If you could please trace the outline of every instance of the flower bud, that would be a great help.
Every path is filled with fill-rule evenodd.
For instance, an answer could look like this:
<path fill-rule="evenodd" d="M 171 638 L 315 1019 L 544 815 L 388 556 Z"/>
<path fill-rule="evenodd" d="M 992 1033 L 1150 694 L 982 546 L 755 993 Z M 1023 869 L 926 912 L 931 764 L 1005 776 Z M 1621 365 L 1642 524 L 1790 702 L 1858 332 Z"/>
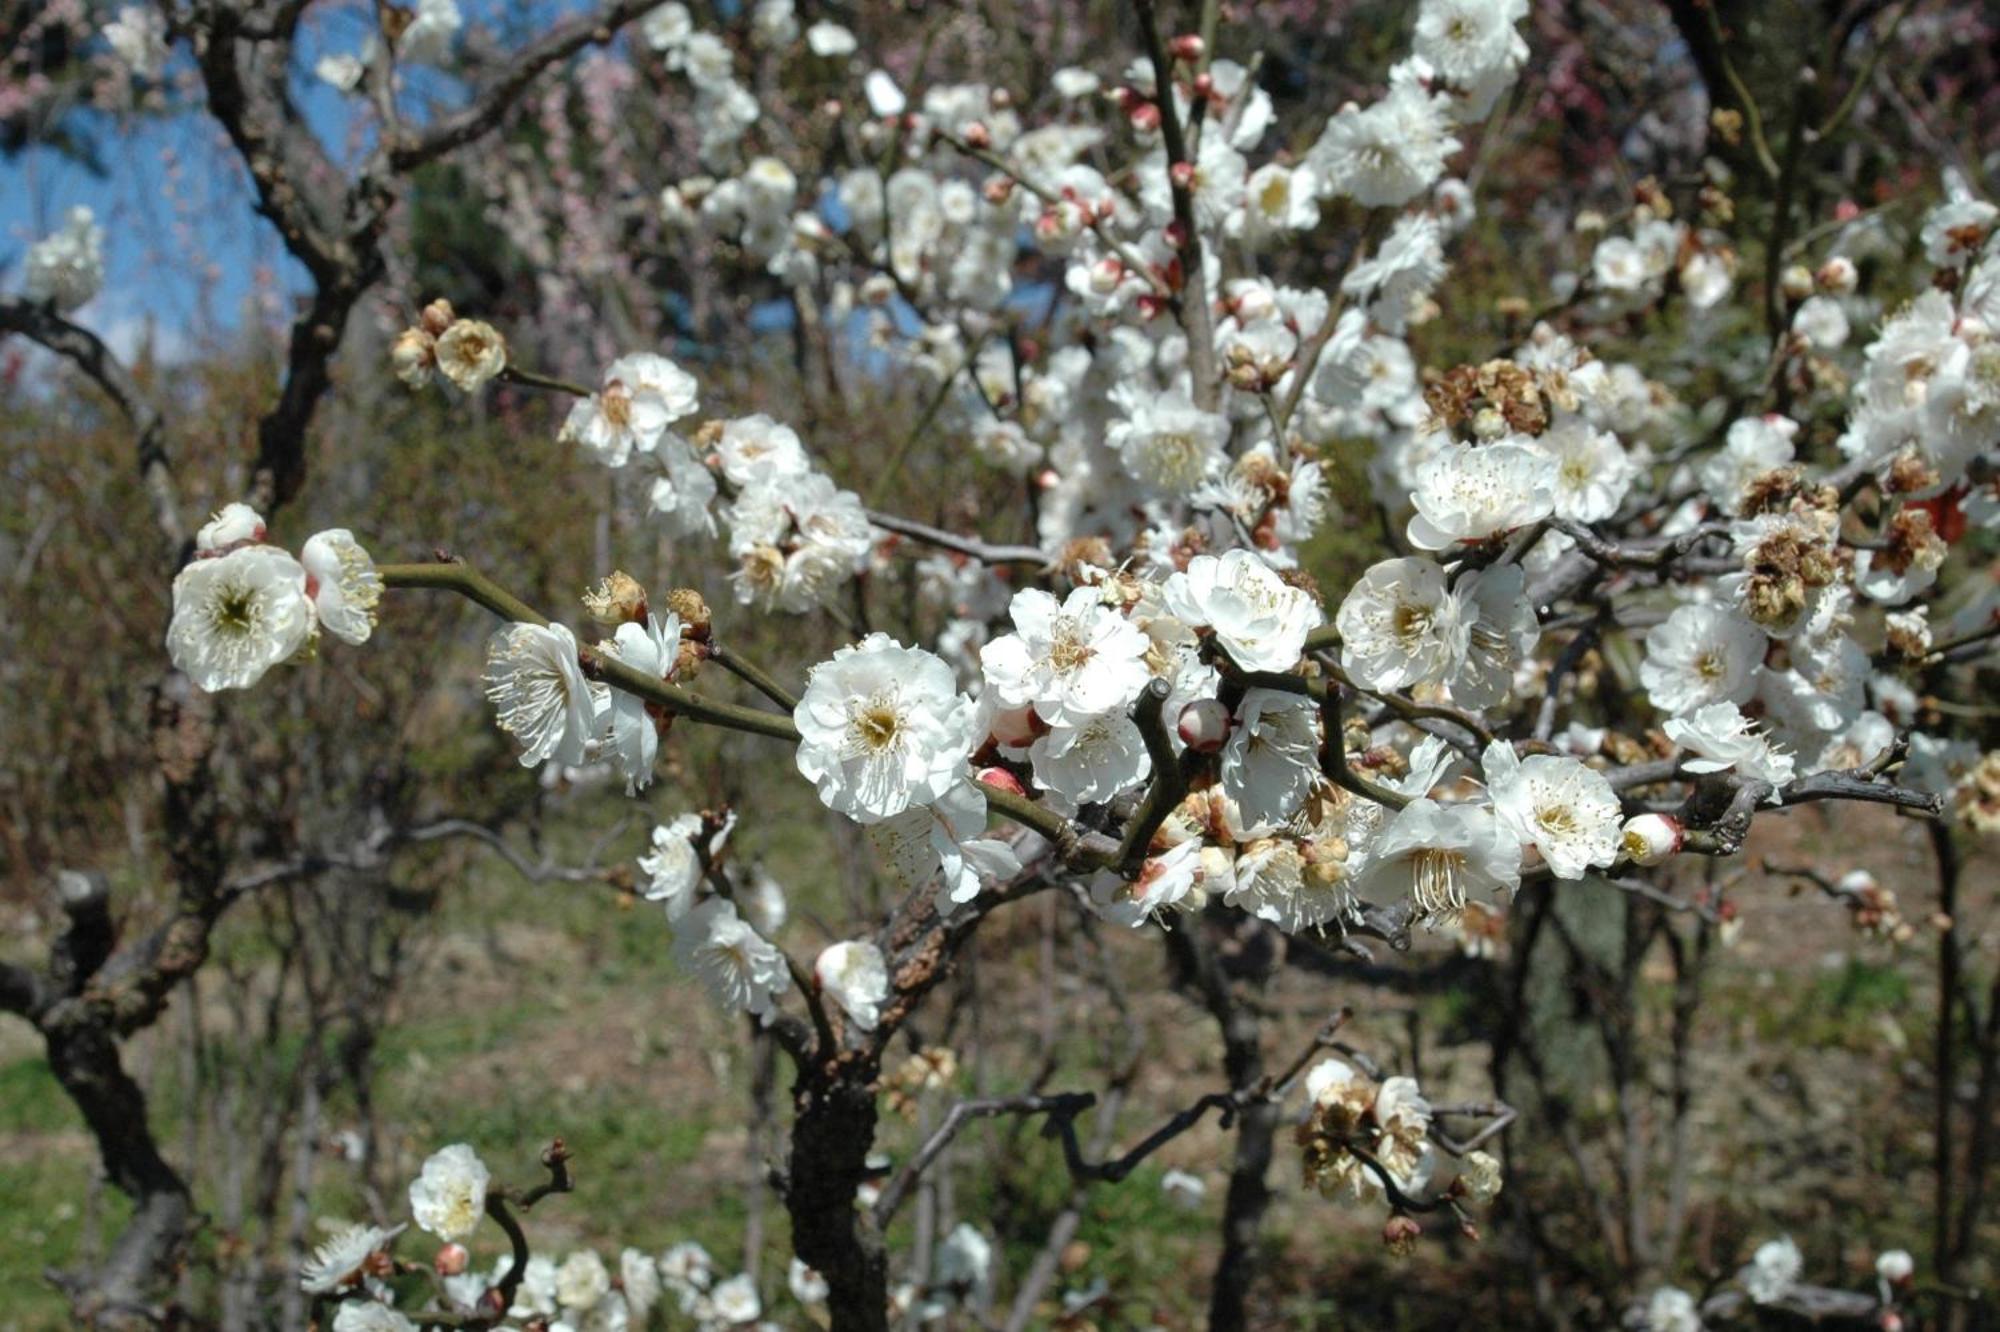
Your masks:
<path fill-rule="evenodd" d="M 1878 1276 L 1894 1285 L 1901 1285 L 1910 1281 L 1914 1272 L 1914 1260 L 1906 1250 L 1895 1249 L 1882 1252 L 1876 1259 L 1876 1271 Z"/>
<path fill-rule="evenodd" d="M 1173 38 L 1169 44 L 1169 48 L 1175 59 L 1186 62 L 1199 61 L 1205 50 L 1205 45 L 1199 34 L 1183 34 Z"/>
<path fill-rule="evenodd" d="M 1046 728 L 1038 728 L 1038 720 L 1031 705 L 997 712 L 994 716 L 990 728 L 990 733 L 995 741 L 1004 746 L 1015 748 L 1028 746 Z"/>
<path fill-rule="evenodd" d="M 1406 1256 L 1412 1252 L 1421 1233 L 1421 1227 L 1413 1218 L 1402 1215 L 1394 1215 L 1384 1225 L 1382 1236 L 1384 1246 L 1397 1256 Z"/>
<path fill-rule="evenodd" d="M 423 388 L 429 384 L 436 364 L 435 351 L 435 338 L 422 327 L 411 327 L 402 331 L 392 344 L 390 356 L 394 372 L 400 381 L 412 388 Z"/>
<path fill-rule="evenodd" d="M 1014 182 L 1005 176 L 996 176 L 986 181 L 982 188 L 982 196 L 988 204 L 996 206 L 1006 204 L 1014 191 Z"/>
<path fill-rule="evenodd" d="M 1840 296 L 1851 294 L 1858 284 L 1858 273 L 1852 261 L 1844 256 L 1835 256 L 1822 265 L 1815 275 L 1815 280 L 1821 289 L 1829 294 Z"/>
<path fill-rule="evenodd" d="M 440 336 L 456 321 L 457 317 L 449 301 L 439 297 L 426 305 L 419 316 L 419 327 L 433 337 Z"/>
<path fill-rule="evenodd" d="M 1196 99 L 1204 99 L 1211 98 L 1214 94 L 1214 83 L 1213 76 L 1205 71 L 1196 76 L 1191 82 L 1191 90 Z"/>
<path fill-rule="evenodd" d="M 466 1271 L 469 1264 L 469 1252 L 463 1245 L 456 1243 L 448 1243 L 439 1249 L 434 1259 L 434 1268 L 438 1275 L 445 1277 L 452 1277 L 461 1275 Z"/>
<path fill-rule="evenodd" d="M 974 122 L 964 127 L 963 136 L 967 144 L 973 148 L 982 150 L 990 147 L 992 141 L 990 132 L 982 122 Z"/>
<path fill-rule="evenodd" d="M 1017 776 L 1009 769 L 995 765 L 983 768 L 977 774 L 978 780 L 984 784 L 1025 798 L 1027 792 Z"/>
<path fill-rule="evenodd" d="M 1193 163 L 1185 161 L 1180 161 L 1172 164 L 1170 168 L 1170 179 L 1175 186 L 1185 189 L 1192 185 L 1196 176 L 1196 169 Z"/>
<path fill-rule="evenodd" d="M 586 612 L 600 625 L 612 627 L 629 622 L 644 622 L 648 607 L 646 591 L 636 580 L 622 571 L 616 571 L 600 581 L 595 589 L 584 594 L 582 601 Z"/>
<path fill-rule="evenodd" d="M 240 546 L 262 543 L 266 535 L 266 526 L 261 516 L 247 504 L 236 502 L 224 505 L 197 533 L 196 553 L 201 556 L 219 555 Z"/>
<path fill-rule="evenodd" d="M 664 598 L 666 608 L 680 619 L 684 634 L 690 639 L 707 640 L 711 627 L 711 613 L 701 594 L 690 588 L 676 588 L 669 591 Z"/>
<path fill-rule="evenodd" d="M 1178 733 L 1187 746 L 1199 753 L 1213 753 L 1221 749 L 1229 736 L 1233 721 L 1230 709 L 1217 699 L 1198 699 L 1184 706 L 1178 720 Z"/>
<path fill-rule="evenodd" d="M 1155 103 L 1142 101 L 1132 105 L 1128 112 L 1128 119 L 1133 128 L 1142 133 L 1152 133 L 1157 131 L 1161 124 L 1161 111 Z"/>
<path fill-rule="evenodd" d="M 1812 294 L 1814 280 L 1811 271 L 1800 264 L 1794 264 L 1787 267 L 1780 276 L 1781 291 L 1788 300 L 1800 301 Z"/>
<path fill-rule="evenodd" d="M 1641 814 L 1628 820 L 1623 828 L 1620 845 L 1622 853 L 1634 863 L 1643 866 L 1657 866 L 1680 850 L 1684 837 L 1683 828 L 1679 821 L 1669 816 L 1657 814 Z"/>

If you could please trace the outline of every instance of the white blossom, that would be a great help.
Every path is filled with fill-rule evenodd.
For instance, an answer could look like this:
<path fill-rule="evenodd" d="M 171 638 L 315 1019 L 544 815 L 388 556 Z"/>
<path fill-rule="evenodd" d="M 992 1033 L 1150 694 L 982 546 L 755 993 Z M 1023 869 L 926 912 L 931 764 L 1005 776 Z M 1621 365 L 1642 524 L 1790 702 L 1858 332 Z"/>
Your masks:
<path fill-rule="evenodd" d="M 1002 703 L 1013 707 L 1032 705 L 1040 718 L 1053 725 L 1075 724 L 1095 715 L 1130 705 L 1152 677 L 1145 659 L 1151 643 L 1140 629 L 1106 603 L 1096 587 L 1077 587 L 1062 601 L 1036 588 L 1016 592 L 1007 609 L 1016 631 L 988 642 L 980 651 L 983 676 Z"/>
<path fill-rule="evenodd" d="M 710 897 L 690 910 L 677 925 L 672 950 L 676 963 L 699 979 L 717 1004 L 729 1013 L 744 1012 L 761 1017 L 772 1011 L 774 996 L 790 987 L 791 979 L 782 954 L 739 917 L 735 905 L 728 898 Z"/>
<path fill-rule="evenodd" d="M 173 664 L 197 686 L 210 692 L 252 686 L 272 667 L 291 658 L 307 645 L 315 626 L 314 608 L 306 593 L 307 571 L 289 554 L 274 547 L 257 545 L 237 548 L 224 555 L 191 561 L 176 575 L 173 586 L 173 611 L 166 642 Z"/>
<path fill-rule="evenodd" d="M 888 998 L 889 980 L 882 953 L 874 943 L 862 939 L 834 943 L 822 951 L 815 963 L 814 975 L 823 992 L 829 995 L 856 1026 L 871 1031 L 877 1024 L 880 1006 Z"/>
<path fill-rule="evenodd" d="M 461 1143 L 447 1146 L 427 1159 L 408 1193 L 414 1222 L 422 1229 L 447 1243 L 462 1240 L 474 1232 L 483 1216 L 492 1175 L 471 1146 Z"/>
<path fill-rule="evenodd" d="M 489 642 L 484 680 L 488 697 L 496 707 L 498 725 L 522 746 L 521 765 L 531 767 L 552 759 L 566 767 L 583 764 L 596 733 L 596 706 L 590 686 L 582 674 L 576 640 L 568 628 L 559 624 L 540 626 L 516 622 L 497 631 Z"/>
<path fill-rule="evenodd" d="M 1197 555 L 1184 570 L 1168 577 L 1161 595 L 1168 610 L 1191 627 L 1210 630 L 1237 665 L 1247 670 L 1289 671 L 1299 663 L 1307 635 L 1323 621 L 1320 608 L 1307 591 L 1287 585 L 1269 565 L 1247 550 L 1236 549 L 1221 556 Z"/>
<path fill-rule="evenodd" d="M 1606 777 L 1572 758 L 1544 755 L 1517 756 L 1510 741 L 1496 740 L 1484 750 L 1483 766 L 1496 817 L 1525 846 L 1535 846 L 1558 879 L 1580 879 L 1590 867 L 1609 867 L 1619 854 L 1622 809 Z"/>
<path fill-rule="evenodd" d="M 952 669 L 933 653 L 900 645 L 877 632 L 814 668 L 793 717 L 802 736 L 796 758 L 799 771 L 815 784 L 825 805 L 862 823 L 877 822 L 938 799 L 958 781 L 973 743 L 976 724 L 974 704 L 958 693 Z"/>

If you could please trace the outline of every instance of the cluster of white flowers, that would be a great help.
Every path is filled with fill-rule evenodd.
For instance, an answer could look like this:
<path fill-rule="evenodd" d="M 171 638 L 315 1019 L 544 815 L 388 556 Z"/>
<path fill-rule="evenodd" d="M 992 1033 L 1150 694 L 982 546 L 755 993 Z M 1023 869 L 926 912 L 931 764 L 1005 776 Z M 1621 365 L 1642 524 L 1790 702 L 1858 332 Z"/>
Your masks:
<path fill-rule="evenodd" d="M 252 686 L 274 665 L 312 655 L 320 629 L 349 644 L 365 643 L 372 632 L 383 585 L 372 560 L 347 529 L 329 529 L 307 539 L 296 558 L 281 547 L 265 544 L 265 521 L 246 504 L 225 505 L 197 534 L 193 559 L 176 575 L 167 646 L 174 665 L 199 687 L 211 691 Z"/>
<path fill-rule="evenodd" d="M 335 1301 L 332 1326 L 340 1332 L 413 1332 L 425 1314 L 486 1320 L 480 1325 L 539 1327 L 554 1332 L 621 1332 L 647 1327 L 656 1310 L 674 1309 L 700 1332 L 774 1332 L 784 1324 L 769 1317 L 756 1282 L 748 1273 L 722 1278 L 711 1255 L 698 1243 L 683 1241 L 655 1255 L 633 1247 L 621 1249 L 615 1269 L 594 1249 L 576 1249 L 559 1259 L 533 1251 L 517 1272 L 512 1252 L 500 1254 L 489 1271 L 474 1270 L 468 1244 L 479 1230 L 495 1188 L 489 1169 L 469 1144 L 453 1144 L 428 1157 L 407 1193 L 413 1221 L 442 1243 L 430 1265 L 440 1279 L 441 1305 L 413 1316 L 397 1307 L 397 1293 L 387 1279 L 398 1271 L 390 1250 L 406 1227 L 385 1228 L 363 1224 L 338 1225 L 301 1268 L 300 1285 L 307 1294 Z M 787 1288 L 807 1318 L 824 1320 L 828 1286 L 818 1273 L 794 1259 L 787 1275 Z"/>
<path fill-rule="evenodd" d="M 78 206 L 70 211 L 63 228 L 36 242 L 28 250 L 24 265 L 23 292 L 30 301 L 49 303 L 60 313 L 68 313 L 88 303 L 101 290 L 104 280 L 104 233 L 88 207 Z"/>

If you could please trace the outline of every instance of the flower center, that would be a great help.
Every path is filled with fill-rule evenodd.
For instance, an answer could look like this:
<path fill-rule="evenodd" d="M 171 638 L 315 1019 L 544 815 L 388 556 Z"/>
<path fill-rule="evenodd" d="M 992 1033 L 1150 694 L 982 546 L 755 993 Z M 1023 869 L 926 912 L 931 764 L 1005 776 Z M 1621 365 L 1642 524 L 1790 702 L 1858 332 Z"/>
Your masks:
<path fill-rule="evenodd" d="M 1412 853 L 1413 894 L 1419 906 L 1427 912 L 1454 911 L 1464 906 L 1465 900 L 1458 878 L 1468 865 L 1468 858 L 1462 850 L 1442 848 L 1421 848 Z"/>
<path fill-rule="evenodd" d="M 219 592 L 213 604 L 212 623 L 216 632 L 245 637 L 254 630 L 257 620 L 255 596 L 249 589 L 241 587 L 228 587 Z"/>
<path fill-rule="evenodd" d="M 1419 603 L 1405 602 L 1398 605 L 1393 616 L 1393 629 L 1398 640 L 1407 645 L 1413 643 L 1430 633 L 1434 621 L 1434 613 L 1431 607 Z"/>
<path fill-rule="evenodd" d="M 1576 832 L 1577 821 L 1574 811 L 1564 805 L 1545 805 L 1535 810 L 1535 819 L 1539 828 L 1552 834 L 1564 835 Z"/>
<path fill-rule="evenodd" d="M 895 743 L 900 731 L 900 717 L 893 705 L 885 699 L 878 699 L 864 706 L 855 716 L 852 726 L 864 747 L 877 753 Z"/>
<path fill-rule="evenodd" d="M 1713 682 L 1723 678 L 1727 671 L 1726 663 L 1720 653 L 1713 651 L 1708 651 L 1701 654 L 1694 663 L 1696 674 L 1705 682 Z"/>
<path fill-rule="evenodd" d="M 1058 673 L 1069 674 L 1080 669 L 1092 659 L 1094 652 L 1078 625 L 1069 621 L 1058 622 L 1052 639 L 1049 657 L 1053 667 Z"/>

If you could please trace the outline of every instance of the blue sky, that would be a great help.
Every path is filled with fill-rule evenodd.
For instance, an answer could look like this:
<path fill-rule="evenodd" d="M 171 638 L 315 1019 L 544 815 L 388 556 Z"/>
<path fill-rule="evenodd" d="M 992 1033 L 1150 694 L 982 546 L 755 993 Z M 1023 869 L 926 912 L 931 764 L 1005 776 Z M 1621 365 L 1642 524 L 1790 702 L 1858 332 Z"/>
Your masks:
<path fill-rule="evenodd" d="M 198 107 L 178 114 L 123 118 L 94 110 L 79 113 L 99 145 L 107 170 L 101 176 L 53 151 L 33 148 L 12 159 L 0 158 L 0 289 L 18 289 L 20 260 L 28 244 L 60 226 L 72 206 L 89 206 L 106 232 L 106 291 L 75 316 L 128 355 L 145 329 L 152 328 L 163 352 L 241 329 L 254 301 L 267 304 L 266 318 L 287 314 L 290 295 L 305 289 L 304 271 L 286 254 L 274 230 L 253 212 L 249 183 L 221 131 Z M 311 67 L 323 53 L 357 51 L 372 29 L 371 11 L 361 4 L 331 3 L 310 8 L 295 54 L 294 97 L 338 161 L 353 162 L 362 148 L 350 99 L 311 76 Z M 501 27 L 539 26 L 582 5 L 568 0 L 524 6 L 462 2 L 469 25 L 484 18 Z M 447 99 L 453 94 L 449 78 L 422 69 L 410 75 L 419 92 Z M 177 48 L 166 82 L 184 85 L 190 57 Z"/>

